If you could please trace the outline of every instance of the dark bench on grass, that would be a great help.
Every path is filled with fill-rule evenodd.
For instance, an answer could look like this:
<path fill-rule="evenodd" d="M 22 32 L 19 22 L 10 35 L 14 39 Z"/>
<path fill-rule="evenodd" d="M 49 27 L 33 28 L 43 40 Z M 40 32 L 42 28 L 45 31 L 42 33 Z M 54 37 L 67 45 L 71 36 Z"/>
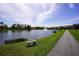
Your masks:
<path fill-rule="evenodd" d="M 58 31 L 53 31 L 53 33 L 56 33 Z"/>
<path fill-rule="evenodd" d="M 28 39 L 21 38 L 19 39 L 9 40 L 5 40 L 5 44 L 9 44 L 19 42 L 26 41 Z"/>
<path fill-rule="evenodd" d="M 33 41 L 27 41 L 27 47 L 31 47 L 36 45 L 36 40 L 31 40 Z"/>

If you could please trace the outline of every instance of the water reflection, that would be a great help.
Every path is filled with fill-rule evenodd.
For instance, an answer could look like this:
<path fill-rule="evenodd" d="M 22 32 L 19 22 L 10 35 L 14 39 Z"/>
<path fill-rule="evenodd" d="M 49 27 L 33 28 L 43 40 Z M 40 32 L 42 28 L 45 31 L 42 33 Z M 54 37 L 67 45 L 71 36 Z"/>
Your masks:
<path fill-rule="evenodd" d="M 51 35 L 53 32 L 53 30 L 33 30 L 29 32 L 29 33 L 28 35 L 28 31 L 15 32 L 10 31 L 6 32 L 0 32 L 0 45 L 5 43 L 3 42 L 6 40 L 12 40 L 20 38 L 26 38 L 30 40 L 32 40 L 44 37 Z"/>

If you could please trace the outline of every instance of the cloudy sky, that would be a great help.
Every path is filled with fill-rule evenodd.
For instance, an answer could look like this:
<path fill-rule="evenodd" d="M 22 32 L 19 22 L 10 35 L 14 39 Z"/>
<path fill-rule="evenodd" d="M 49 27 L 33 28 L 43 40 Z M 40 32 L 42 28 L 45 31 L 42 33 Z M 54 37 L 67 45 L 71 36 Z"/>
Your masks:
<path fill-rule="evenodd" d="M 70 3 L 71 4 L 67 3 L 59 4 L 53 3 L 55 4 L 49 3 L 34 3 L 36 4 L 32 3 L 34 4 L 30 3 L 23 3 L 25 4 L 21 3 L 23 4 L 19 3 L 6 3 L 8 4 L 4 3 L 0 3 L 0 21 L 3 21 L 4 23 L 9 25 L 10 27 L 10 25 L 15 23 L 24 24 L 29 24 L 33 26 L 52 26 L 65 25 L 70 24 L 79 23 L 79 4 L 72 4 Z"/>

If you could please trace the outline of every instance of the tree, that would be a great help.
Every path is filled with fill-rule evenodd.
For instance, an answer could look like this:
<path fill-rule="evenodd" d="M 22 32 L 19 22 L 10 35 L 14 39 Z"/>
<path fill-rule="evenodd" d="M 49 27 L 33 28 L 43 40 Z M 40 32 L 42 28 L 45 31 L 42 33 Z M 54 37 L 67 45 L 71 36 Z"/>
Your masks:
<path fill-rule="evenodd" d="M 27 31 L 31 31 L 31 26 L 29 25 L 27 25 Z"/>
<path fill-rule="evenodd" d="M 8 26 L 6 25 L 3 27 L 6 29 L 8 29 Z"/>
<path fill-rule="evenodd" d="M 4 27 L 4 23 L 2 22 L 0 22 L 0 31 L 3 31 Z"/>
<path fill-rule="evenodd" d="M 30 35 L 31 27 L 30 25 L 27 25 L 28 37 L 29 41 L 30 39 L 29 40 Z"/>

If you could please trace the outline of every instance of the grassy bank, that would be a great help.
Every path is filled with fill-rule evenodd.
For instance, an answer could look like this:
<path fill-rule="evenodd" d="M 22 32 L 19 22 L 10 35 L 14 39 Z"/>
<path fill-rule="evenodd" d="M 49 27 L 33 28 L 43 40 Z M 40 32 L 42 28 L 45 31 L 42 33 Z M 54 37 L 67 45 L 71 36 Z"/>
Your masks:
<path fill-rule="evenodd" d="M 62 30 L 58 31 L 58 32 L 53 34 L 48 37 L 38 39 L 37 42 L 38 44 L 36 46 L 30 47 L 26 47 L 26 41 L 16 43 L 4 45 L 2 46 L 0 46 L 0 55 L 11 55 L 9 56 L 14 55 L 18 55 L 16 56 L 25 55 L 29 56 L 27 55 L 31 56 L 29 55 L 34 56 L 38 56 L 36 55 L 41 56 L 42 55 L 43 56 L 48 54 L 48 53 L 51 49 L 51 48 L 55 47 L 54 46 L 61 36 L 63 34 L 64 30 Z"/>
<path fill-rule="evenodd" d="M 77 39 L 78 42 L 79 40 L 79 30 L 74 30 L 76 29 L 73 30 L 69 30 L 72 35 Z"/>

